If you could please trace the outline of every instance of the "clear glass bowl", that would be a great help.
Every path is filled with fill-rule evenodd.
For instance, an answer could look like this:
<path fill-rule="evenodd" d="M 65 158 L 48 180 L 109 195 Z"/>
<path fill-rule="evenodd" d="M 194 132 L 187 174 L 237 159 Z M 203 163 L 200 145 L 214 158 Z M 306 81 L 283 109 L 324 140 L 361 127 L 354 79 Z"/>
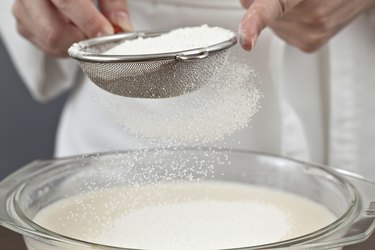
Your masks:
<path fill-rule="evenodd" d="M 227 181 L 255 185 L 284 191 L 308 198 L 323 205 L 336 215 L 338 219 L 325 227 L 306 235 L 277 243 L 241 248 L 250 250 L 261 249 L 333 249 L 365 241 L 375 229 L 375 190 L 375 183 L 355 174 L 338 169 L 267 154 L 248 151 L 206 148 L 177 148 L 164 151 L 156 149 L 107 153 L 73 157 L 42 161 L 36 161 L 15 172 L 0 183 L 0 224 L 23 235 L 29 250 L 74 249 L 127 249 L 100 245 L 67 237 L 48 230 L 34 223 L 33 219 L 37 213 L 50 204 L 59 200 L 88 192 L 121 186 L 127 186 L 176 181 Z"/>

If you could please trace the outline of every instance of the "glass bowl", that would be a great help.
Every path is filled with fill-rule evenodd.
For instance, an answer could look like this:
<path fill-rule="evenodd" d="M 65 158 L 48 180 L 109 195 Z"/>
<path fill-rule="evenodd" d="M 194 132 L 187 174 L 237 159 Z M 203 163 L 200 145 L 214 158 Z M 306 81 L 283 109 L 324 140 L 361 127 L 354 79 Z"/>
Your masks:
<path fill-rule="evenodd" d="M 18 170 L 0 183 L 0 224 L 23 235 L 29 250 L 74 249 L 128 249 L 100 245 L 64 236 L 41 227 L 32 220 L 37 213 L 50 204 L 66 198 L 94 191 L 123 186 L 129 186 L 186 181 L 192 182 L 201 181 L 222 181 L 254 185 L 283 191 L 310 199 L 324 206 L 338 218 L 332 223 L 314 232 L 295 238 L 265 245 L 251 246 L 240 249 L 335 249 L 365 241 L 375 229 L 375 190 L 375 184 L 358 175 L 342 170 L 268 154 L 248 151 L 211 148 L 176 148 L 172 149 L 154 149 L 84 155 L 58 159 L 36 161 Z"/>

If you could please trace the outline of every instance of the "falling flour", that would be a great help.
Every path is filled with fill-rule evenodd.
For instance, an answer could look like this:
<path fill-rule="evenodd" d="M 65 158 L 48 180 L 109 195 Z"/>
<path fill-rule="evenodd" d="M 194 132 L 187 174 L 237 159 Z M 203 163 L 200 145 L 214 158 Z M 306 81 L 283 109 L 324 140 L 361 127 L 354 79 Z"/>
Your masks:
<path fill-rule="evenodd" d="M 126 133 L 130 133 L 145 145 L 159 146 L 201 145 L 218 141 L 240 129 L 247 127 L 253 116 L 259 109 L 259 101 L 262 95 L 255 84 L 256 77 L 252 68 L 245 64 L 228 62 L 217 77 L 195 92 L 174 98 L 158 99 L 142 99 L 126 98 L 113 95 L 100 90 L 98 98 L 109 115 L 108 119 L 122 128 Z"/>
<path fill-rule="evenodd" d="M 151 54 L 174 52 L 203 48 L 226 41 L 234 37 L 234 32 L 218 27 L 210 27 L 206 25 L 203 25 L 198 27 L 186 27 L 173 30 L 163 35 L 151 38 L 142 38 L 142 37 L 132 40 L 127 40 L 107 51 L 103 54 L 110 55 L 128 55 Z"/>

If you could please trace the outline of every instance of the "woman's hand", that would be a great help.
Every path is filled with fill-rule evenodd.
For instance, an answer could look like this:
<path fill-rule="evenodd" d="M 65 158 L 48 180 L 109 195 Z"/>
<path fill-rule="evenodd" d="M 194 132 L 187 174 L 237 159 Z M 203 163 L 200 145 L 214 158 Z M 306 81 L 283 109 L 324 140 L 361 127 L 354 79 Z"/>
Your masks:
<path fill-rule="evenodd" d="M 17 21 L 17 28 L 19 33 L 24 37 L 29 40 L 42 50 L 50 55 L 63 57 L 67 56 L 67 49 L 75 42 L 85 39 L 114 33 L 114 25 L 119 27 L 125 31 L 131 31 L 131 26 L 129 16 L 127 10 L 126 0 L 99 0 L 99 11 L 91 0 L 39 0 L 35 1 L 25 0 L 16 0 L 13 6 L 13 14 Z"/>
<path fill-rule="evenodd" d="M 239 31 L 241 45 L 246 50 L 251 50 L 254 46 L 257 39 L 260 33 L 265 27 L 269 26 L 277 35 L 290 44 L 306 52 L 314 52 L 339 31 L 365 10 L 375 6 L 375 0 L 241 0 L 242 5 L 248 10 L 242 20 Z"/>

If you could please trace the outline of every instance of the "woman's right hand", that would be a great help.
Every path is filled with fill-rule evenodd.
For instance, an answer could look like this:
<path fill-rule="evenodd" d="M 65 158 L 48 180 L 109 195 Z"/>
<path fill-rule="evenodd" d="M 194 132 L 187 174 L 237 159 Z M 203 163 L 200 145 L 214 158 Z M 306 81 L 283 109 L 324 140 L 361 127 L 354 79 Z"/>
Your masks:
<path fill-rule="evenodd" d="M 63 57 L 67 57 L 67 49 L 75 42 L 85 39 L 114 33 L 114 25 L 118 26 L 124 31 L 131 31 L 131 25 L 128 13 L 126 0 L 99 0 L 99 10 L 91 0 L 39 0 L 35 1 L 25 0 L 16 0 L 13 6 L 13 14 L 17 21 L 17 29 L 20 34 L 46 53 L 54 56 Z"/>
<path fill-rule="evenodd" d="M 249 50 L 253 48 L 258 36 L 263 29 L 268 26 L 280 37 L 290 44 L 306 52 L 313 52 L 317 50 L 338 32 L 349 24 L 352 20 L 365 11 L 370 9 L 375 8 L 375 0 L 241 0 L 242 4 L 247 10 L 240 26 L 240 42 L 245 50 Z"/>

